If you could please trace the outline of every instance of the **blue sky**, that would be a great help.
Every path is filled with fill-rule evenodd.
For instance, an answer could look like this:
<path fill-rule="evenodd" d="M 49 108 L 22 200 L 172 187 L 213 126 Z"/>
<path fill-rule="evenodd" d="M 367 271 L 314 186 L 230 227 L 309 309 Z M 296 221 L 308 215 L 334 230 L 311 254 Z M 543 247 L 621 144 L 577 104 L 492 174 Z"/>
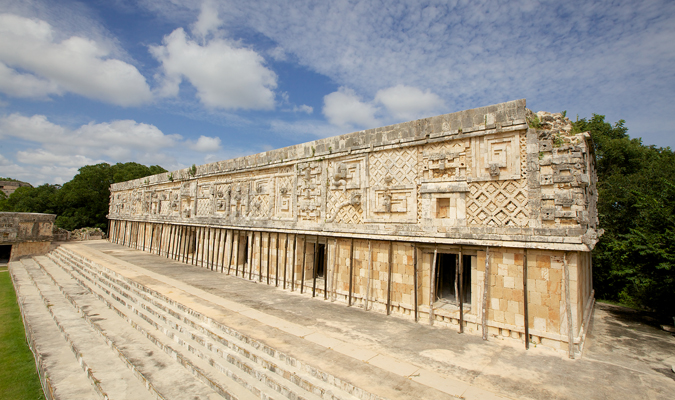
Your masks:
<path fill-rule="evenodd" d="M 0 0 L 0 174 L 36 184 L 67 182 L 82 165 L 133 161 L 160 165 L 170 170 L 255 153 L 319 138 L 522 98 L 533 111 L 566 112 L 571 118 L 603 114 L 612 123 L 624 118 L 631 137 L 641 137 L 645 144 L 675 147 L 675 1 L 333 1 L 125 0 Z"/>

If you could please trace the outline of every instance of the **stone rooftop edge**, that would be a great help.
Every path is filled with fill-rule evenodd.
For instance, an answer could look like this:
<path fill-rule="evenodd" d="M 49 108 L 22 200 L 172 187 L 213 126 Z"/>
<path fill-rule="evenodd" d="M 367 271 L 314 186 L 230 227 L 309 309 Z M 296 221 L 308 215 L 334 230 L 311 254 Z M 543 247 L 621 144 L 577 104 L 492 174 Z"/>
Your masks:
<path fill-rule="evenodd" d="M 441 139 L 445 137 L 461 137 L 483 135 L 489 130 L 500 129 L 517 125 L 526 125 L 526 99 L 519 99 L 492 105 L 370 129 L 345 134 L 290 146 L 265 152 L 197 166 L 197 171 L 193 176 L 188 168 L 164 173 L 129 181 L 111 184 L 111 191 L 123 190 L 150 184 L 156 184 L 179 180 L 190 179 L 218 174 L 224 174 L 281 164 L 291 161 L 296 162 L 305 159 L 309 162 L 318 157 L 349 154 L 353 151 L 371 149 L 427 139 Z"/>

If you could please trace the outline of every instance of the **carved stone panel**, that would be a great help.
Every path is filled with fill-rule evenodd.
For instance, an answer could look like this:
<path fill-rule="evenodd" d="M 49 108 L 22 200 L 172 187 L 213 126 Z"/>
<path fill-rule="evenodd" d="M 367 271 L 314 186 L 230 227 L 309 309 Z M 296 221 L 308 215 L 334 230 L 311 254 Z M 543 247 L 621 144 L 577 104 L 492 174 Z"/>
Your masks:
<path fill-rule="evenodd" d="M 249 186 L 247 182 L 236 182 L 231 185 L 232 190 L 231 193 L 231 199 L 229 205 L 229 214 L 230 218 L 240 219 L 246 217 L 248 213 L 249 204 L 249 200 L 248 196 L 249 192 Z"/>
<path fill-rule="evenodd" d="M 280 219 L 289 220 L 293 218 L 294 202 L 293 203 L 294 194 L 293 185 L 294 179 L 293 175 L 287 174 L 285 175 L 280 175 L 275 178 L 276 182 L 275 197 L 276 195 L 275 206 L 275 216 Z"/>
<path fill-rule="evenodd" d="M 363 207 L 362 203 L 366 200 L 362 189 L 366 182 L 365 171 L 365 159 L 363 157 L 354 159 L 344 159 L 337 161 L 328 162 L 329 177 L 327 199 L 326 222 L 330 223 L 334 222 L 339 223 L 353 223 L 360 224 L 363 220 Z"/>
<path fill-rule="evenodd" d="M 519 134 L 515 133 L 511 133 L 472 138 L 472 152 L 474 177 L 483 180 L 496 180 L 519 179 L 521 171 L 521 152 Z"/>
<path fill-rule="evenodd" d="M 368 222 L 385 222 L 414 223 L 417 219 L 417 150 L 413 148 L 399 148 L 375 153 L 370 155 L 369 166 L 370 184 L 368 208 Z"/>
<path fill-rule="evenodd" d="M 321 181 L 322 173 L 321 164 L 317 162 L 310 162 L 298 164 L 298 185 L 297 189 L 298 217 L 299 221 L 320 222 L 322 206 L 322 186 Z"/>
<path fill-rule="evenodd" d="M 272 193 L 274 190 L 272 178 L 264 178 L 262 179 L 256 179 L 252 184 L 251 200 L 250 209 L 248 215 L 251 218 L 268 218 L 272 217 L 273 211 L 273 206 L 274 206 Z"/>
<path fill-rule="evenodd" d="M 456 140 L 447 142 L 431 144 L 423 147 L 420 155 L 421 171 L 423 181 L 430 181 L 439 180 L 443 181 L 454 180 L 461 180 L 466 179 L 469 164 L 467 158 L 467 152 L 469 145 L 469 140 Z"/>

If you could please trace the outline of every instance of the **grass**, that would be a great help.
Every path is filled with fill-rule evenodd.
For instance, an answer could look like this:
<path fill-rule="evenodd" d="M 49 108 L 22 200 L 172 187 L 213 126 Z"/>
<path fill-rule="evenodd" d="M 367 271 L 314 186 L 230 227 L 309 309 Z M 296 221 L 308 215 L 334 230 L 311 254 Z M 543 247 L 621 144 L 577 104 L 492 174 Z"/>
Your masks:
<path fill-rule="evenodd" d="M 24 328 L 11 279 L 6 267 L 2 266 L 0 270 L 0 398 L 7 400 L 19 399 L 23 400 L 44 399 L 44 397 L 36 369 L 34 357 L 26 342 Z"/>

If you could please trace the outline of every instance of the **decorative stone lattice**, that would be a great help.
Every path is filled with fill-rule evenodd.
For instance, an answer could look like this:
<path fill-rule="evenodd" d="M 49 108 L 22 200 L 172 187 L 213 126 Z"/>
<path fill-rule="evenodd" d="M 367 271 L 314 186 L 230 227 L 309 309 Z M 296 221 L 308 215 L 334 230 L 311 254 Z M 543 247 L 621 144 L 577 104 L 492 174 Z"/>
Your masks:
<path fill-rule="evenodd" d="M 394 186 L 414 184 L 417 173 L 417 149 L 413 148 L 401 148 L 373 153 L 370 157 L 370 182 L 371 186 L 387 185 L 386 179 L 391 178 L 391 180 L 388 184 Z"/>
<path fill-rule="evenodd" d="M 214 186 L 209 184 L 210 185 L 203 185 L 198 188 L 197 195 L 197 216 L 208 216 L 212 215 L 213 207 L 212 191 L 215 190 Z"/>
<path fill-rule="evenodd" d="M 528 225 L 529 212 L 526 208 L 528 201 L 525 180 L 509 180 L 505 181 L 475 182 L 469 185 L 470 197 L 467 201 L 467 218 L 469 226 L 516 226 L 523 227 Z"/>
<path fill-rule="evenodd" d="M 353 196 L 360 196 L 360 191 L 352 191 L 344 192 L 340 190 L 333 191 L 329 191 L 328 198 L 327 216 L 330 222 L 354 224 L 361 224 L 363 217 L 363 210 L 361 202 L 359 201 L 358 205 L 348 204 L 353 201 Z"/>

